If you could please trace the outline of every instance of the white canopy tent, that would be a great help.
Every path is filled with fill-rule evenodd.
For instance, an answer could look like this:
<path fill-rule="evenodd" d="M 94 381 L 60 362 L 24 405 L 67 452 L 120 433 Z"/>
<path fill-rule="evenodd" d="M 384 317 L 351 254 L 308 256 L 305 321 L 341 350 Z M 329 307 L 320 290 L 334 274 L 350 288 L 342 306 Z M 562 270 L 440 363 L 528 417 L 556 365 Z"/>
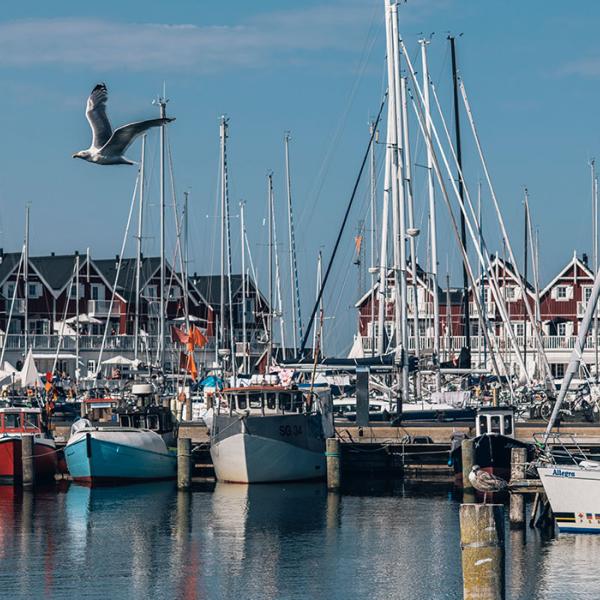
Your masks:
<path fill-rule="evenodd" d="M 33 386 L 40 386 L 41 384 L 40 376 L 35 363 L 32 350 L 30 349 L 27 354 L 23 367 L 20 372 L 20 379 L 22 387 Z"/>

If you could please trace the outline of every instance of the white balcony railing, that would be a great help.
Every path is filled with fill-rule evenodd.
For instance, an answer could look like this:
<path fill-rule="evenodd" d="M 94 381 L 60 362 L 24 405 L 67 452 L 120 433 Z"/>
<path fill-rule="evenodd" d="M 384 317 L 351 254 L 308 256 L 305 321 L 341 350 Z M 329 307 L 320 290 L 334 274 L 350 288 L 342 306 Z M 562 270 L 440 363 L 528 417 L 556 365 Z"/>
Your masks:
<path fill-rule="evenodd" d="M 111 308 L 111 300 L 88 300 L 88 312 L 89 316 L 102 317 L 107 317 Z M 110 313 L 111 316 L 120 316 L 119 302 L 113 302 L 112 310 Z"/>

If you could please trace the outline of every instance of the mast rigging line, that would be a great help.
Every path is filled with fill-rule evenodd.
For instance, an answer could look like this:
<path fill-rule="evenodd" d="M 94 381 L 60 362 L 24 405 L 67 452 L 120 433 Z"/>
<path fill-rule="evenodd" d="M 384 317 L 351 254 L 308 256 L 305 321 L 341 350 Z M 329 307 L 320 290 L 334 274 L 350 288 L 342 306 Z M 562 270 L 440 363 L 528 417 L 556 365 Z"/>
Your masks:
<path fill-rule="evenodd" d="M 366 150 L 364 154 L 357 178 L 356 178 L 349 202 L 346 209 L 340 229 L 337 236 L 333 251 L 328 263 L 324 278 L 308 322 L 306 330 L 302 339 L 301 346 L 297 357 L 300 358 L 304 352 L 309 334 L 314 322 L 315 317 L 323 294 L 324 289 L 330 274 L 332 266 L 352 207 L 365 166 L 368 160 L 371 146 L 374 140 L 376 130 L 382 115 L 388 94 L 386 92 L 382 100 Z"/>
<path fill-rule="evenodd" d="M 473 136 L 491 195 L 502 233 L 506 243 L 510 258 L 516 271 L 519 285 L 524 299 L 524 303 L 528 316 L 530 322 L 534 328 L 537 343 L 543 348 L 540 334 L 535 325 L 535 321 L 530 304 L 526 300 L 525 287 L 518 272 L 518 268 L 502 215 L 489 172 L 473 116 L 462 77 L 459 77 L 459 87 Z M 544 352 L 543 355 L 543 360 L 548 382 L 552 391 L 556 393 L 556 387 L 554 383 L 549 363 Z"/>

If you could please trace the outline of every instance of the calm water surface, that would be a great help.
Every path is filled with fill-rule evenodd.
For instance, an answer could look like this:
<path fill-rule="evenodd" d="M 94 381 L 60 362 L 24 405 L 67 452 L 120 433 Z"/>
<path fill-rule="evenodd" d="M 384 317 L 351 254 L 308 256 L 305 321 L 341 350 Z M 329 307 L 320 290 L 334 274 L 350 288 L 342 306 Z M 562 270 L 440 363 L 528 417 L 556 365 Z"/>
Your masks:
<path fill-rule="evenodd" d="M 170 483 L 93 490 L 73 485 L 61 490 L 37 491 L 35 496 L 19 494 L 11 487 L 0 487 L 0 598 L 100 598 L 104 600 L 164 598 L 199 599 L 408 599 L 421 600 L 462 598 L 458 526 L 458 500 L 446 488 L 418 487 L 398 482 L 350 489 L 341 498 L 327 493 L 321 484 L 266 485 L 252 486 L 221 484 L 189 494 L 178 493 Z M 600 554 L 600 536 L 565 535 L 543 540 L 538 532 L 507 532 L 508 597 L 523 599 L 595 599 L 600 597 L 597 559 Z"/>

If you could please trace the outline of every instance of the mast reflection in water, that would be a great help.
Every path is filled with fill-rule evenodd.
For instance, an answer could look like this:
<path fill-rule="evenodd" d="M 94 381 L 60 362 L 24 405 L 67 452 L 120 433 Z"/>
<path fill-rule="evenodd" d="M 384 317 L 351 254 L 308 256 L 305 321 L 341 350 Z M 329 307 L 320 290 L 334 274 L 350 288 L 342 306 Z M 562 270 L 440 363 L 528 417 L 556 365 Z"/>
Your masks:
<path fill-rule="evenodd" d="M 135 600 L 148 598 L 217 599 L 239 598 L 243 600 L 327 598 L 413 599 L 460 598 L 462 594 L 458 524 L 458 502 L 446 488 L 414 487 L 400 482 L 350 487 L 342 497 L 327 493 L 323 484 L 247 485 L 217 484 L 212 490 L 178 493 L 172 483 L 148 484 L 114 488 L 86 488 L 72 485 L 60 492 L 53 488 L 28 494 L 8 486 L 0 489 L 0 598 L 86 598 Z M 544 541 L 537 532 L 507 532 L 507 598 L 597 598 L 596 577 L 588 559 L 600 551 L 600 536 L 591 537 L 567 535 Z"/>

